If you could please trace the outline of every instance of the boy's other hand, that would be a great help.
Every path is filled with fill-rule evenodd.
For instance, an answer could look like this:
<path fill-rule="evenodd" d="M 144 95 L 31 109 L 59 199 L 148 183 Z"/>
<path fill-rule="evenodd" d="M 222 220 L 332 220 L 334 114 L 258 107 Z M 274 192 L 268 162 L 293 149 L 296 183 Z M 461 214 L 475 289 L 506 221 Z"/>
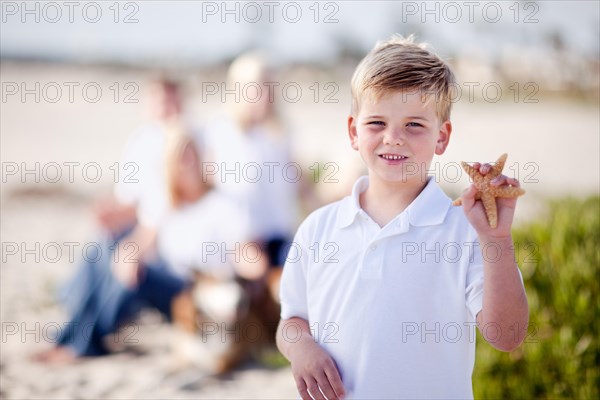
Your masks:
<path fill-rule="evenodd" d="M 298 343 L 291 358 L 292 371 L 297 385 L 298 390 L 303 400 L 307 400 L 342 399 L 345 395 L 343 383 L 335 363 L 328 353 L 318 344 L 311 339 Z"/>
<path fill-rule="evenodd" d="M 462 199 L 463 208 L 468 220 L 477 232 L 480 238 L 488 238 L 494 240 L 510 237 L 512 224 L 517 200 L 516 198 L 496 198 L 498 221 L 497 228 L 490 228 L 482 202 L 474 200 L 477 192 L 475 185 L 473 183 L 463 194 Z M 504 186 L 513 186 L 520 187 L 519 181 L 504 175 L 500 175 L 491 181 L 492 185 L 501 187 Z M 488 174 L 493 167 L 489 164 L 474 163 L 472 167 L 476 169 L 483 175 Z"/>

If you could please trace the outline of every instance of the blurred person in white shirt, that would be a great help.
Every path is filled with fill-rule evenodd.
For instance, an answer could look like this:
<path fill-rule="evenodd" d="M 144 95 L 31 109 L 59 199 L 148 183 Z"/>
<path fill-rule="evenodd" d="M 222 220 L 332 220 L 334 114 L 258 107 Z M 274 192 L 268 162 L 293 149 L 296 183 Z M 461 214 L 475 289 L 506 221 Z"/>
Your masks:
<path fill-rule="evenodd" d="M 205 136 L 207 154 L 203 169 L 203 174 L 214 179 L 215 186 L 233 198 L 244 208 L 249 217 L 252 237 L 260 243 L 269 260 L 269 267 L 260 278 L 274 282 L 271 293 L 276 299 L 278 291 L 278 278 L 289 249 L 298 218 L 298 196 L 302 172 L 298 164 L 292 162 L 290 143 L 285 127 L 276 110 L 278 87 L 273 71 L 264 55 L 254 52 L 240 55 L 231 65 L 228 72 L 227 90 L 236 92 L 225 97 L 228 115 L 217 118 L 208 125 Z"/>

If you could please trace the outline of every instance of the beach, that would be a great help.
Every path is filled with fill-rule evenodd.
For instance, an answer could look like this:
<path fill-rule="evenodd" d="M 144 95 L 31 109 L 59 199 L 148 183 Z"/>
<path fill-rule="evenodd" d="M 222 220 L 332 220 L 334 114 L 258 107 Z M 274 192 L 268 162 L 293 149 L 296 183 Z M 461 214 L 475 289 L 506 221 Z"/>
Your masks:
<path fill-rule="evenodd" d="M 87 245 L 93 245 L 99 234 L 90 209 L 94 199 L 109 194 L 116 179 L 124 179 L 129 171 L 117 163 L 129 135 L 142 120 L 141 94 L 150 71 L 110 66 L 86 66 L 2 61 L 2 83 L 14 82 L 20 92 L 2 99 L 0 124 L 2 168 L 1 219 L 2 262 L 0 269 L 0 316 L 2 327 L 0 366 L 1 397 L 8 399 L 35 398 L 296 398 L 296 391 L 290 368 L 269 369 L 251 363 L 223 378 L 208 377 L 195 368 L 177 370 L 170 352 L 174 329 L 152 313 L 143 314 L 129 350 L 69 366 L 49 367 L 30 361 L 29 356 L 52 346 L 57 329 L 64 329 L 65 314 L 57 302 L 58 291 L 78 267 Z M 468 179 L 455 168 L 460 161 L 495 161 L 504 151 L 510 155 L 504 173 L 519 178 L 527 194 L 519 200 L 514 224 L 524 224 L 543 215 L 545 200 L 557 197 L 598 194 L 600 177 L 600 125 L 597 102 L 548 96 L 529 98 L 508 91 L 498 102 L 463 99 L 456 104 L 452 117 L 454 127 L 448 152 L 434 161 L 434 173 L 451 198 L 468 186 Z M 348 144 L 346 122 L 349 105 L 349 70 L 344 68 L 319 74 L 301 69 L 293 70 L 281 86 L 292 82 L 300 87 L 303 95 L 281 102 L 280 109 L 289 130 L 295 158 L 306 174 L 315 166 L 335 165 L 333 179 L 314 181 L 321 202 L 330 201 L 348 193 L 352 178 L 362 171 L 361 160 Z M 205 97 L 206 83 L 221 83 L 224 75 L 215 69 L 208 71 L 184 71 L 188 104 L 186 115 L 191 124 L 199 127 L 222 113 L 224 105 L 219 95 Z M 22 97 L 22 85 L 35 91 Z"/>

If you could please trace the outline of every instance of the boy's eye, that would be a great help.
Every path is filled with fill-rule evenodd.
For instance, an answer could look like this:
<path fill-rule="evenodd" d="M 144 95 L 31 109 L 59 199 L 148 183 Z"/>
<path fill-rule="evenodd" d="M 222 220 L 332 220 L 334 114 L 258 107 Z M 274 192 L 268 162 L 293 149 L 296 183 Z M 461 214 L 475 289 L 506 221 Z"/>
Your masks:
<path fill-rule="evenodd" d="M 406 125 L 412 127 L 423 127 L 423 125 L 419 123 L 415 122 L 410 122 Z"/>
<path fill-rule="evenodd" d="M 386 124 L 382 121 L 370 121 L 372 122 L 368 122 L 367 125 L 380 125 L 382 126 Z"/>

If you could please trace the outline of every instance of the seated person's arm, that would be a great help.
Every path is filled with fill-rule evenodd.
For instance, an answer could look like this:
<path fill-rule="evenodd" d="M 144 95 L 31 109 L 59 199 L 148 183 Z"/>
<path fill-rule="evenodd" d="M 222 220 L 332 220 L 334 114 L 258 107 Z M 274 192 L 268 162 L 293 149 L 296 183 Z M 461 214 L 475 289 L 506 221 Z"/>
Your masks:
<path fill-rule="evenodd" d="M 96 218 L 99 224 L 110 232 L 111 234 L 116 235 L 136 223 L 136 209 L 134 205 L 125 204 L 121 202 L 113 196 L 109 196 L 101 199 L 94 204 L 93 209 Z"/>
<path fill-rule="evenodd" d="M 278 348 L 285 357 L 291 362 L 292 370 L 298 390 L 304 400 L 311 400 L 311 394 L 314 399 L 324 399 L 323 394 L 329 399 L 335 399 L 344 397 L 344 388 L 340 375 L 333 359 L 319 344 L 315 342 L 311 334 L 308 322 L 301 318 L 293 317 L 281 321 L 278 328 L 276 339 Z"/>
<path fill-rule="evenodd" d="M 137 286 L 141 271 L 140 266 L 143 259 L 155 249 L 156 241 L 157 229 L 138 224 L 131 233 L 130 233 L 119 242 L 118 247 L 115 251 L 118 252 L 113 259 L 112 269 L 115 277 L 125 285 L 130 288 Z"/>

